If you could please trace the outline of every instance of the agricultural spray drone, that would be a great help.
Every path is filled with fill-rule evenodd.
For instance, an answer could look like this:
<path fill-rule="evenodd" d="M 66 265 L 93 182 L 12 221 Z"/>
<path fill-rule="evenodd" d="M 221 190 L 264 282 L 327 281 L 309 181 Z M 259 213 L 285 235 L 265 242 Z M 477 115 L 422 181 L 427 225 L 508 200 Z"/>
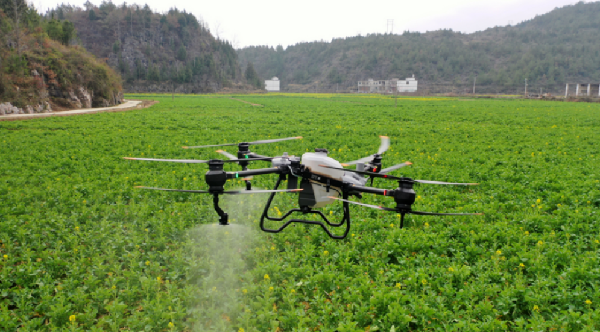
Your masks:
<path fill-rule="evenodd" d="M 313 152 L 304 153 L 301 158 L 285 153 L 281 156 L 271 157 L 260 155 L 250 151 L 250 145 L 271 143 L 302 138 L 296 137 L 229 144 L 182 147 L 187 149 L 228 146 L 238 146 L 237 156 L 222 150 L 216 150 L 230 160 L 194 160 L 139 158 L 123 158 L 125 159 L 199 164 L 208 163 L 209 171 L 204 175 L 209 190 L 191 190 L 138 187 L 144 189 L 196 193 L 204 193 L 213 195 L 214 208 L 219 216 L 219 225 L 228 225 L 228 215 L 219 206 L 219 195 L 227 194 L 232 195 L 260 193 L 270 193 L 260 220 L 260 226 L 263 231 L 271 233 L 278 233 L 293 223 L 300 223 L 318 225 L 333 239 L 345 239 L 351 227 L 349 203 L 385 211 L 394 212 L 401 215 L 401 229 L 406 214 L 423 215 L 479 215 L 479 213 L 440 213 L 413 211 L 412 207 L 416 197 L 413 187 L 416 183 L 427 184 L 471 186 L 477 183 L 454 183 L 422 180 L 386 175 L 391 171 L 410 165 L 410 161 L 382 169 L 382 156 L 389 146 L 389 138 L 381 135 L 381 144 L 377 153 L 361 159 L 343 164 L 329 157 L 327 149 L 317 149 Z M 268 212 L 276 193 L 299 193 L 298 206 L 278 218 L 269 216 Z M 348 200 L 351 195 L 361 198 L 363 193 L 392 197 L 397 205 L 393 208 L 371 205 Z M 279 174 L 273 190 L 251 190 L 251 177 L 266 174 Z M 337 200 L 343 202 L 343 218 L 339 223 L 331 222 L 320 210 L 314 210 L 332 203 Z M 367 181 L 373 182 L 374 177 L 398 181 L 398 188 L 391 190 L 382 189 L 366 186 Z M 243 179 L 246 183 L 246 190 L 230 191 L 223 190 L 225 183 L 231 179 Z M 294 213 L 309 214 L 319 216 L 321 221 L 298 219 L 286 219 Z M 258 169 L 248 169 L 249 162 L 270 161 L 273 167 Z M 226 172 L 223 168 L 226 162 L 237 162 L 243 169 L 239 172 Z M 265 220 L 284 222 L 279 228 L 272 229 L 265 227 Z M 334 235 L 328 227 L 345 227 L 343 235 Z M 281 183 L 287 180 L 287 189 L 278 189 Z M 342 168 L 354 164 L 357 170 Z"/>

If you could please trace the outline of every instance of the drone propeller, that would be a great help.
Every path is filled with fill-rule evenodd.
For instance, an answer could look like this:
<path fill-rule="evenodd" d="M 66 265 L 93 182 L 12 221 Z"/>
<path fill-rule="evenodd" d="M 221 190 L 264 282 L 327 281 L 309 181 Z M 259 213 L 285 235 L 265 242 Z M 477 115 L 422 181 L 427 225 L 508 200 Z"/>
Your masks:
<path fill-rule="evenodd" d="M 301 138 L 303 137 L 300 136 L 296 137 L 291 137 L 278 139 L 262 140 L 246 143 L 249 145 L 255 145 L 260 144 L 273 143 L 282 141 L 298 139 L 303 139 Z M 199 148 L 213 147 L 228 146 L 233 146 L 241 144 L 242 143 L 229 143 L 225 144 L 210 145 L 198 146 L 183 146 L 182 148 L 186 149 Z"/>
<path fill-rule="evenodd" d="M 406 162 L 389 167 L 384 169 L 380 170 L 379 174 L 385 174 L 394 170 L 407 166 L 414 164 L 406 160 Z"/>
<path fill-rule="evenodd" d="M 483 213 L 436 213 L 432 212 L 410 211 L 403 211 L 398 209 L 379 206 L 361 203 L 347 200 L 331 196 L 327 196 L 330 198 L 357 205 L 359 205 L 380 210 L 395 212 L 402 213 L 420 215 L 426 215 L 445 216 L 454 215 L 458 216 L 461 215 L 483 215 Z"/>
<path fill-rule="evenodd" d="M 237 157 L 231 154 L 226 151 L 222 150 L 218 149 L 220 150 L 216 150 L 216 152 L 221 154 L 232 160 L 235 159 L 237 159 Z"/>
<path fill-rule="evenodd" d="M 210 160 L 192 160 L 186 159 L 165 159 L 143 158 L 139 158 L 123 157 L 124 159 L 131 160 L 154 161 L 170 162 L 183 163 L 196 164 L 209 163 Z M 246 159 L 241 159 L 221 160 L 224 162 L 237 162 L 241 161 L 258 160 L 271 160 L 271 158 L 248 158 Z"/>
<path fill-rule="evenodd" d="M 383 154 L 389 148 L 390 144 L 390 142 L 389 137 L 385 136 L 380 136 L 381 140 L 381 144 L 377 153 L 379 155 Z M 373 160 L 376 154 L 374 154 L 367 157 L 358 160 L 352 161 L 346 163 L 342 163 L 343 166 L 347 166 L 359 163 L 364 163 L 369 162 Z"/>
<path fill-rule="evenodd" d="M 234 195 L 243 194 L 266 193 L 285 193 L 298 192 L 303 190 L 301 189 L 292 189 L 290 190 L 242 190 L 228 191 L 218 192 L 218 194 L 225 194 Z M 169 191 L 181 192 L 194 193 L 208 193 L 213 194 L 215 193 L 203 190 L 194 190 L 172 189 L 161 188 L 151 187 L 137 186 L 134 188 L 154 190 Z"/>
<path fill-rule="evenodd" d="M 376 173 L 363 171 L 359 171 L 350 169 L 338 168 L 325 165 L 319 165 L 319 166 L 333 169 L 351 172 L 359 174 L 371 176 L 379 178 L 384 178 L 394 180 L 399 180 L 416 183 L 428 184 L 451 185 L 466 185 L 464 186 L 473 185 L 478 185 L 478 183 L 454 183 L 438 181 L 424 180 L 413 180 L 415 179 L 397 177 L 385 174 Z"/>

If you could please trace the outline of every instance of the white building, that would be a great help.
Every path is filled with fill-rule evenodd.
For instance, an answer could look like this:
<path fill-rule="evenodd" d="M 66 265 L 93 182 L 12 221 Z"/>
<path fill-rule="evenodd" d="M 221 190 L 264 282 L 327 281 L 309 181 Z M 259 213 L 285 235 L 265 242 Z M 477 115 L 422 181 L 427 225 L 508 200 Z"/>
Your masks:
<path fill-rule="evenodd" d="M 280 82 L 278 78 L 276 77 L 274 77 L 270 80 L 266 80 L 265 83 L 265 89 L 268 91 L 280 91 Z"/>
<path fill-rule="evenodd" d="M 417 90 L 418 81 L 415 78 L 413 74 L 411 78 L 406 78 L 406 80 L 397 82 L 397 88 L 398 92 L 416 92 Z"/>
<path fill-rule="evenodd" d="M 407 92 L 417 92 L 417 82 L 413 74 L 413 78 L 406 78 L 406 80 L 402 81 L 397 78 L 393 78 L 389 80 L 377 80 L 369 79 L 366 81 L 358 81 L 358 92 L 363 93 L 384 93 Z"/>

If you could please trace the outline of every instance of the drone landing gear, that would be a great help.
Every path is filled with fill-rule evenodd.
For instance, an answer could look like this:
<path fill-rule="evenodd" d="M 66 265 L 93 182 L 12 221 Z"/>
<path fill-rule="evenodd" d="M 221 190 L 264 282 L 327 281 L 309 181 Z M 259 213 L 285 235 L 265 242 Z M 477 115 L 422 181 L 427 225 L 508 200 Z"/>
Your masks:
<path fill-rule="evenodd" d="M 228 220 L 228 214 L 223 211 L 219 206 L 219 194 L 215 193 L 213 195 L 213 201 L 215 210 L 219 216 L 219 225 L 220 225 L 224 226 L 229 225 Z"/>
<path fill-rule="evenodd" d="M 331 223 L 321 211 L 316 211 L 307 206 L 303 206 L 299 209 L 292 209 L 280 218 L 277 218 L 268 216 L 268 210 L 276 193 L 272 193 L 269 198 L 266 205 L 260 220 L 260 226 L 263 231 L 270 233 L 279 233 L 292 223 L 301 223 L 313 225 L 319 225 L 332 239 L 344 239 L 349 232 L 351 224 L 350 219 L 349 205 L 345 201 L 343 204 L 344 215 L 342 221 L 339 223 Z M 318 221 L 298 219 L 291 219 L 286 222 L 280 227 L 276 229 L 272 229 L 266 228 L 264 224 L 265 218 L 274 221 L 282 221 L 295 212 L 300 212 L 303 214 L 312 214 L 319 215 L 324 222 Z M 339 227 L 346 224 L 346 227 L 343 235 L 335 235 L 329 230 L 325 224 L 326 224 L 332 227 Z M 274 190 L 276 190 L 285 176 L 278 178 Z M 346 193 L 343 193 L 344 199 L 348 198 Z"/>

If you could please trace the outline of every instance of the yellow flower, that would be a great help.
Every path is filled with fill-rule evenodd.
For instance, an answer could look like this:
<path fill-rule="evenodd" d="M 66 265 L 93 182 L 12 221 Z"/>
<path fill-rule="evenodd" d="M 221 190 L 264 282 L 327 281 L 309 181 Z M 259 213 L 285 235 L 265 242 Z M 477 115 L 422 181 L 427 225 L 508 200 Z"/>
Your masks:
<path fill-rule="evenodd" d="M 156 278 L 159 283 L 161 281 L 161 277 L 158 277 Z"/>
<path fill-rule="evenodd" d="M 238 332 L 244 332 L 246 331 L 242 328 L 239 328 Z"/>
<path fill-rule="evenodd" d="M 328 251 L 324 251 L 323 254 L 323 255 L 327 255 L 330 253 Z"/>
<path fill-rule="evenodd" d="M 265 274 L 264 277 L 265 280 L 270 280 L 270 278 L 268 274 Z"/>
<path fill-rule="evenodd" d="M 430 225 L 426 222 L 424 225 L 425 228 L 428 228 L 429 226 Z"/>
<path fill-rule="evenodd" d="M 86 200 L 83 200 L 83 204 L 86 204 Z"/>
<path fill-rule="evenodd" d="M 75 322 L 76 320 L 76 316 L 74 315 L 70 315 L 69 317 L 69 321 L 71 322 Z"/>
<path fill-rule="evenodd" d="M 588 299 L 584 302 L 588 305 L 591 305 L 592 303 L 592 301 Z"/>
<path fill-rule="evenodd" d="M 426 285 L 428 283 L 427 280 L 423 279 L 422 282 L 423 285 Z"/>
<path fill-rule="evenodd" d="M 295 290 L 293 289 L 292 288 L 290 292 L 292 293 L 295 293 Z"/>
<path fill-rule="evenodd" d="M 534 305 L 533 310 L 534 311 L 539 312 L 539 306 L 538 305 Z"/>
<path fill-rule="evenodd" d="M 541 201 L 541 199 L 537 199 L 536 203 L 537 201 L 538 205 Z"/>
<path fill-rule="evenodd" d="M 501 255 L 502 254 L 501 250 L 497 250 L 496 253 L 497 255 Z"/>
<path fill-rule="evenodd" d="M 168 325 L 169 328 L 173 328 L 174 326 L 175 325 L 171 322 L 169 322 Z"/>
<path fill-rule="evenodd" d="M 3 255 L 4 260 L 5 259 L 8 259 L 8 255 Z"/>
<path fill-rule="evenodd" d="M 356 234 L 352 234 L 352 237 L 356 236 L 354 235 Z"/>
<path fill-rule="evenodd" d="M 450 272 L 454 272 L 454 269 L 451 267 L 449 267 L 448 270 Z"/>
<path fill-rule="evenodd" d="M 526 266 L 522 263 L 520 263 L 519 266 L 520 268 L 524 268 Z"/>
<path fill-rule="evenodd" d="M 77 225 L 75 228 L 76 231 L 79 231 L 79 227 Z"/>
<path fill-rule="evenodd" d="M 150 265 L 150 261 L 146 261 L 145 263 L 148 267 Z"/>
<path fill-rule="evenodd" d="M 537 244 L 541 246 L 542 244 L 543 246 L 543 241 L 540 240 L 540 242 L 539 240 Z"/>
<path fill-rule="evenodd" d="M 529 232 L 527 231 L 525 231 L 525 235 L 529 235 Z"/>
<path fill-rule="evenodd" d="M 273 287 L 269 287 L 269 291 L 273 291 L 274 288 Z"/>
<path fill-rule="evenodd" d="M 116 289 L 116 285 L 113 285 L 112 288 L 114 291 Z"/>
<path fill-rule="evenodd" d="M 401 289 L 401 287 L 402 287 L 400 283 L 396 283 L 396 286 L 394 287 L 399 288 Z"/>
<path fill-rule="evenodd" d="M 247 294 L 248 290 L 247 292 L 247 289 L 244 289 L 242 290 L 243 294 Z"/>
<path fill-rule="evenodd" d="M 272 245 L 271 250 L 275 250 L 275 247 L 273 246 Z"/>

